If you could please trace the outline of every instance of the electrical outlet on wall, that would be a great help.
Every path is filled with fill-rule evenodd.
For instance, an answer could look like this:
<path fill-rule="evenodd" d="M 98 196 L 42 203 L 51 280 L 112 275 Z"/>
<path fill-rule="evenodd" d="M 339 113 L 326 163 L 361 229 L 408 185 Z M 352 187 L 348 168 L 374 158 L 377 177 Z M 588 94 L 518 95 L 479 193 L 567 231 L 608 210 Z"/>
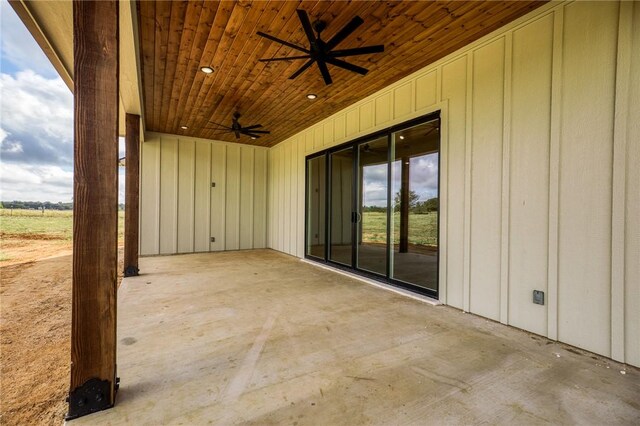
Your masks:
<path fill-rule="evenodd" d="M 544 299 L 544 293 L 543 291 L 535 290 L 533 292 L 533 303 L 536 304 L 543 305 L 545 304 Z"/>

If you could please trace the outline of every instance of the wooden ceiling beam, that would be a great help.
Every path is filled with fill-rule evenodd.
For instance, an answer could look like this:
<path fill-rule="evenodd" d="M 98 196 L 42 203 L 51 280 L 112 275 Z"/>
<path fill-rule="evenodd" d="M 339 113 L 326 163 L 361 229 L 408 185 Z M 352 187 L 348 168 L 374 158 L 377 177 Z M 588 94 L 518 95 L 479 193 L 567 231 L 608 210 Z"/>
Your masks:
<path fill-rule="evenodd" d="M 141 73 L 143 88 L 143 96 L 144 114 L 147 128 L 150 129 L 154 125 L 152 113 L 153 113 L 153 94 L 154 76 L 153 72 L 155 40 L 155 32 L 154 28 L 155 22 L 155 2 L 138 2 L 139 18 L 141 62 Z"/>
<path fill-rule="evenodd" d="M 263 39 L 255 34 L 258 31 L 268 31 L 273 27 L 255 26 L 250 36 L 250 40 L 236 59 L 239 71 L 234 73 L 226 72 L 216 96 L 221 100 L 207 108 L 199 109 L 196 121 L 206 124 L 211 119 L 218 122 L 229 122 L 232 115 L 236 110 L 242 113 L 245 118 L 244 123 L 248 118 L 254 125 L 253 118 L 246 115 L 246 105 L 242 103 L 243 97 L 241 87 L 255 80 L 257 73 L 252 75 L 259 67 L 257 59 L 268 47 L 268 43 L 263 43 Z M 283 19 L 277 19 L 278 16 L 291 16 L 291 10 L 298 6 L 296 2 L 291 2 L 284 4 L 280 2 L 272 2 L 272 4 L 285 7 L 271 10 L 278 12 L 270 21 L 281 27 L 283 23 Z"/>
<path fill-rule="evenodd" d="M 182 80 L 176 83 L 180 88 L 177 104 L 174 111 L 174 116 L 172 124 L 173 133 L 178 133 L 181 125 L 186 124 L 185 121 L 188 116 L 186 112 L 186 105 L 190 94 L 194 92 L 197 78 L 200 73 L 200 67 L 211 65 L 208 63 L 203 63 L 202 56 L 205 46 L 209 39 L 212 30 L 217 27 L 213 26 L 216 16 L 227 16 L 224 10 L 219 15 L 218 11 L 220 7 L 219 3 L 210 1 L 204 1 L 200 14 L 194 40 L 188 56 L 186 70 Z M 194 9 L 190 13 L 196 13 L 198 9 Z M 186 50 L 181 56 L 186 56 Z"/>
<path fill-rule="evenodd" d="M 215 70 L 215 64 L 213 60 L 215 53 L 218 49 L 225 49 L 221 42 L 226 28 L 229 24 L 237 3 L 225 2 L 221 2 L 219 5 L 205 45 L 202 50 L 202 55 L 200 59 L 201 66 L 212 66 Z M 193 83 L 185 100 L 184 109 L 177 112 L 182 114 L 182 119 L 186 122 L 189 127 L 189 134 L 194 128 L 192 119 L 197 110 L 194 107 L 198 96 L 201 96 L 201 93 L 206 90 L 207 84 L 211 85 L 211 78 L 216 74 L 208 75 L 197 71 L 194 77 Z M 235 15 L 238 16 L 238 11 Z"/>
<path fill-rule="evenodd" d="M 165 70 L 161 90 L 162 95 L 161 99 L 170 101 L 163 101 L 160 107 L 160 117 L 164 117 L 162 123 L 166 131 L 169 127 L 167 126 L 169 109 L 172 99 L 173 87 L 178 85 L 174 84 L 178 59 L 182 42 L 182 37 L 188 4 L 187 2 L 171 2 L 171 17 L 169 29 L 167 52 L 167 59 L 165 63 Z"/>
<path fill-rule="evenodd" d="M 208 78 L 194 105 L 194 113 L 191 118 L 195 123 L 204 111 L 209 111 L 221 100 L 222 96 L 220 92 L 224 90 L 229 77 L 236 74 L 241 66 L 242 51 L 251 43 L 245 41 L 250 38 L 261 17 L 270 3 L 266 2 L 257 2 L 248 7 L 241 8 L 242 15 L 238 14 L 234 23 L 229 32 L 225 31 L 223 38 L 220 43 L 225 49 L 218 49 L 213 59 L 217 71 Z M 205 122 L 198 126 L 203 127 Z"/>
<path fill-rule="evenodd" d="M 180 99 L 180 95 L 189 63 L 189 56 L 185 55 L 179 55 L 173 79 L 174 83 L 171 88 L 170 98 L 165 125 L 167 129 L 178 128 L 181 125 L 176 123 L 176 112 Z M 187 8 L 185 12 L 184 27 L 180 33 L 180 37 L 179 52 L 191 52 L 196 36 L 200 18 L 203 14 L 203 1 L 193 1 L 188 3 Z"/>
<path fill-rule="evenodd" d="M 281 45 L 274 43 L 259 36 L 255 35 L 256 44 L 257 48 L 254 52 L 254 57 L 247 61 L 245 69 L 249 70 L 249 74 L 244 77 L 240 87 L 235 92 L 233 98 L 227 100 L 223 99 L 217 107 L 212 113 L 208 113 L 208 117 L 218 120 L 224 120 L 232 114 L 234 110 L 240 108 L 243 115 L 252 117 L 251 121 L 254 121 L 253 116 L 247 111 L 255 102 L 258 93 L 262 93 L 268 87 L 268 83 L 265 78 L 261 78 L 263 74 L 266 64 L 257 60 L 263 57 L 271 57 L 281 54 Z M 295 9 L 303 7 L 295 2 L 287 2 L 283 11 L 282 19 L 275 19 L 271 20 L 272 24 L 267 27 L 260 30 L 270 34 L 276 33 L 289 41 L 293 31 L 287 33 L 282 31 L 283 28 L 293 28 L 289 23 L 292 19 L 299 20 L 295 14 Z M 319 2 L 315 1 L 303 2 L 303 4 L 316 4 Z M 202 114 L 198 119 L 202 122 L 206 117 Z M 289 20 L 285 21 L 284 17 L 289 17 Z"/>
<path fill-rule="evenodd" d="M 461 2 L 457 1 L 423 2 L 400 1 L 388 2 L 347 2 L 308 0 L 289 2 L 271 0 L 267 2 L 199 2 L 184 4 L 139 1 L 141 12 L 141 30 L 146 116 L 150 117 L 149 130 L 267 146 L 273 145 L 483 36 L 544 3 L 532 1 Z M 256 35 L 256 31 L 262 31 L 301 46 L 307 46 L 308 42 L 295 10 L 304 8 L 312 21 L 320 17 L 328 23 L 322 39 L 328 40 L 357 14 L 366 21 L 338 47 L 344 49 L 379 44 L 386 45 L 385 53 L 356 56 L 345 60 L 370 70 L 365 77 L 334 66 L 329 67 L 334 83 L 326 87 L 315 64 L 294 80 L 288 78 L 305 62 L 301 60 L 264 63 L 258 59 L 279 56 L 293 56 L 293 49 Z M 261 124 L 272 133 L 254 141 L 248 138 L 240 139 L 205 128 L 210 120 L 228 125 L 235 110 L 242 112 L 242 124 Z M 198 70 L 203 65 L 215 67 L 213 75 L 206 75 Z M 320 99 L 310 102 L 304 97 L 309 92 L 317 93 Z M 180 125 L 188 125 L 188 130 L 181 130 Z"/>

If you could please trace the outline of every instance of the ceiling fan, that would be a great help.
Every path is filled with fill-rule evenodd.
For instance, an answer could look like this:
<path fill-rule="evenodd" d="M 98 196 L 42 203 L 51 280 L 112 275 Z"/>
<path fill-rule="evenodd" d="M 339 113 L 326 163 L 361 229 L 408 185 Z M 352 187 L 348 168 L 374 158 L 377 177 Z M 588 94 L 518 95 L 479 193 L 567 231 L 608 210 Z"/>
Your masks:
<path fill-rule="evenodd" d="M 321 40 L 321 33 L 326 27 L 326 22 L 317 20 L 311 23 L 306 11 L 298 9 L 297 13 L 310 45 L 308 49 L 296 45 L 262 32 L 257 32 L 258 35 L 305 53 L 306 55 L 260 59 L 261 62 L 280 61 L 299 59 L 309 59 L 306 63 L 288 78 L 294 79 L 316 62 L 326 85 L 332 84 L 332 80 L 326 63 L 363 75 L 367 73 L 369 69 L 354 65 L 338 58 L 343 57 L 375 53 L 380 53 L 384 51 L 384 45 L 369 46 L 339 50 L 332 50 L 365 22 L 357 15 L 327 42 Z M 317 37 L 313 34 L 315 29 Z"/>
<path fill-rule="evenodd" d="M 226 133 L 234 133 L 237 140 L 241 135 L 245 135 L 249 136 L 253 139 L 261 138 L 260 137 L 261 134 L 270 134 L 270 131 L 264 130 L 257 130 L 263 127 L 261 124 L 257 124 L 248 126 L 242 126 L 238 121 L 241 116 L 239 112 L 235 112 L 232 119 L 232 126 L 230 127 L 217 123 L 211 121 L 209 122 L 213 124 L 219 128 L 204 127 L 210 129 L 219 130 Z"/>

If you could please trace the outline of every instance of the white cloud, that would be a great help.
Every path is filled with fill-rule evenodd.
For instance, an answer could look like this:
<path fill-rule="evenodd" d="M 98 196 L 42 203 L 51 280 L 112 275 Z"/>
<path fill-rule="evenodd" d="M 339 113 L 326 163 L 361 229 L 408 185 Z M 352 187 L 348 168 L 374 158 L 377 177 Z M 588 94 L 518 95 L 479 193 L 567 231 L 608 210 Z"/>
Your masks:
<path fill-rule="evenodd" d="M 67 202 L 73 198 L 73 97 L 33 38 L 7 2 L 2 0 L 0 4 L 0 57 L 2 69 L 0 76 L 0 179 L 0 200 L 11 200 Z"/>
<path fill-rule="evenodd" d="M 7 201 L 17 200 L 24 201 L 49 201 L 56 202 L 60 201 L 67 202 L 71 201 L 72 197 L 73 179 L 73 172 L 70 170 L 66 170 L 58 166 L 50 166 L 3 163 L 0 172 L 0 181 L 2 184 L 0 187 L 0 199 Z"/>
<path fill-rule="evenodd" d="M 0 148 L 0 153 L 3 162 L 16 162 L 63 165 L 71 165 L 73 150 L 73 96 L 60 78 L 47 79 L 29 70 L 18 72 L 15 76 L 4 74 L 0 75 L 0 90 L 2 94 L 0 105 L 0 127 L 4 135 Z"/>
<path fill-rule="evenodd" d="M 60 78 L 47 79 L 29 70 L 18 72 L 15 76 L 4 74 L 0 75 L 0 89 L 2 96 L 0 103 L 0 159 L 2 166 L 0 199 L 7 201 L 15 200 L 34 201 L 71 201 L 73 189 L 73 97 Z M 119 179 L 120 183 L 119 194 L 120 203 L 124 201 L 124 169 L 120 169 Z M 124 139 L 119 139 L 119 155 L 124 156 Z"/>
<path fill-rule="evenodd" d="M 68 202 L 72 200 L 73 194 L 73 171 L 69 168 L 65 168 L 57 166 L 30 165 L 24 164 L 3 163 L 0 169 L 0 200 L 7 201 L 19 200 L 24 201 L 35 201 Z M 124 201 L 124 168 L 119 168 L 119 203 Z"/>

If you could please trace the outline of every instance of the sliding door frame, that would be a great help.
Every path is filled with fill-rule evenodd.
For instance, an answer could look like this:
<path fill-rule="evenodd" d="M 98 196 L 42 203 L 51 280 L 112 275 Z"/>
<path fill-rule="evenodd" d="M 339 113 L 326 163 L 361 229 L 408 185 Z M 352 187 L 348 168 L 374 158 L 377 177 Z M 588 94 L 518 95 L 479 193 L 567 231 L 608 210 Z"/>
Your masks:
<path fill-rule="evenodd" d="M 305 235 L 304 258 L 316 262 L 323 263 L 341 270 L 352 272 L 368 278 L 438 299 L 440 287 L 440 245 L 441 165 L 442 125 L 441 109 L 430 113 L 384 129 L 314 153 L 305 157 Z M 393 146 L 392 141 L 392 135 L 396 132 L 429 122 L 437 119 L 440 133 L 438 140 L 438 188 L 437 249 L 436 272 L 436 291 L 392 278 L 390 256 L 393 249 L 391 245 L 392 185 Z M 357 268 L 357 251 L 358 227 L 352 213 L 358 212 L 359 184 L 359 146 L 363 143 L 387 137 L 387 206 L 386 275 L 376 273 Z M 351 265 L 349 266 L 330 260 L 331 234 L 331 154 L 345 150 L 351 148 L 353 153 L 353 167 L 351 205 Z M 308 243 L 309 193 L 308 189 L 309 171 L 309 160 L 324 156 L 325 161 L 325 214 L 324 259 L 311 255 L 307 253 Z"/>

